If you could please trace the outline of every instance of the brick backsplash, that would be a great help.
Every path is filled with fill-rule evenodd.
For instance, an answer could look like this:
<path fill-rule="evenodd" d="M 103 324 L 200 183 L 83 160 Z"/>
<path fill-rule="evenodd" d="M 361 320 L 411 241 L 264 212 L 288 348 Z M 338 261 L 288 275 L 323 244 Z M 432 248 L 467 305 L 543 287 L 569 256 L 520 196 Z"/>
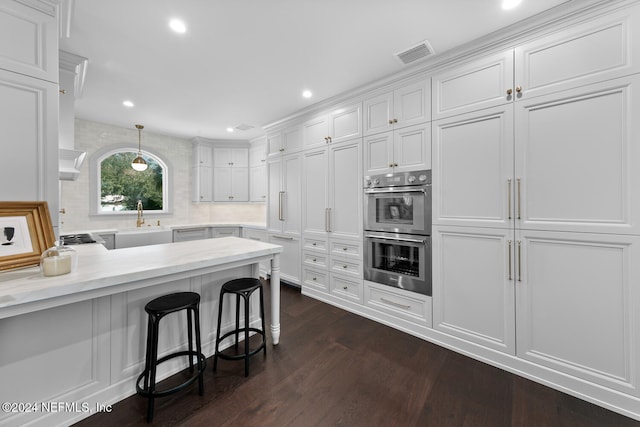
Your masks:
<path fill-rule="evenodd" d="M 191 202 L 192 174 L 191 166 L 192 158 L 192 143 L 187 139 L 154 133 L 150 130 L 144 129 L 142 140 L 143 151 L 147 147 L 168 162 L 170 169 L 170 178 L 173 182 L 172 189 L 172 213 L 159 215 L 145 214 L 146 223 L 155 225 L 159 219 L 162 225 L 174 225 L 212 223 L 264 223 L 266 218 L 266 208 L 264 204 L 251 203 L 225 204 L 213 203 L 199 204 Z M 133 147 L 137 147 L 138 136 L 136 128 L 128 129 L 92 121 L 75 119 L 75 149 L 88 152 L 77 181 L 60 181 L 61 206 L 66 213 L 60 215 L 61 224 L 60 233 L 106 229 L 134 228 L 136 219 L 134 215 L 129 218 L 103 218 L 90 215 L 90 166 L 96 152 L 111 145 L 120 145 L 127 142 Z"/>

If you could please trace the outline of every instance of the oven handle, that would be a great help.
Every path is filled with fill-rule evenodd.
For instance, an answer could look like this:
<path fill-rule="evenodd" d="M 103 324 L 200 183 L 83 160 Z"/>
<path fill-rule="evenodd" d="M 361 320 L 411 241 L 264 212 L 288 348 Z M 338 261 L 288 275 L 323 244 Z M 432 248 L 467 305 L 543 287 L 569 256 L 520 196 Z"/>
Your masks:
<path fill-rule="evenodd" d="M 418 192 L 425 193 L 425 189 L 423 188 L 400 189 L 397 188 L 391 188 L 387 189 L 365 189 L 365 194 L 371 194 L 392 193 L 399 193 Z"/>
<path fill-rule="evenodd" d="M 402 238 L 392 237 L 373 235 L 367 235 L 363 236 L 366 238 L 370 238 L 387 240 L 398 241 L 414 243 L 426 244 L 425 240 L 416 239 Z"/>

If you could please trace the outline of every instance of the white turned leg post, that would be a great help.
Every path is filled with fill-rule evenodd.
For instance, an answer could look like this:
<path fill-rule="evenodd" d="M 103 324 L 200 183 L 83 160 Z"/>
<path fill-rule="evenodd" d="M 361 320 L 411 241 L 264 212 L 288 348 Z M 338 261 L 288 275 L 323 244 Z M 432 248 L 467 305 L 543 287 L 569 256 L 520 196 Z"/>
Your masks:
<path fill-rule="evenodd" d="M 270 280 L 271 294 L 271 329 L 273 345 L 277 345 L 279 343 L 280 333 L 280 255 L 275 253 L 271 261 L 271 276 Z"/>

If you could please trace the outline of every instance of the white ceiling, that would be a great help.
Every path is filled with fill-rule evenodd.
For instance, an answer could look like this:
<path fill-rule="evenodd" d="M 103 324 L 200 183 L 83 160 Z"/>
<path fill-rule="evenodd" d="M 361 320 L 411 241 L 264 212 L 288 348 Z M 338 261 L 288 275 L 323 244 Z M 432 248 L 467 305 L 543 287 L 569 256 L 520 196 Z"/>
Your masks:
<path fill-rule="evenodd" d="M 427 38 L 436 55 L 570 0 L 525 0 L 515 10 L 503 11 L 500 0 L 115 0 L 75 0 L 73 8 L 70 38 L 61 40 L 60 49 L 89 58 L 84 93 L 76 102 L 76 117 L 134 129 L 134 124 L 143 124 L 148 131 L 190 138 L 196 136 L 217 139 L 250 139 L 262 134 L 262 127 L 312 104 L 402 70 L 406 67 L 393 55 Z M 174 17 L 184 19 L 188 31 L 181 35 L 168 30 L 168 20 Z M 228 133 L 226 129 L 242 124 L 254 126 L 251 130 Z M 304 88 L 313 91 L 313 99 L 304 99 L 301 95 Z M 126 99 L 133 101 L 136 107 L 129 109 L 121 104 Z"/>

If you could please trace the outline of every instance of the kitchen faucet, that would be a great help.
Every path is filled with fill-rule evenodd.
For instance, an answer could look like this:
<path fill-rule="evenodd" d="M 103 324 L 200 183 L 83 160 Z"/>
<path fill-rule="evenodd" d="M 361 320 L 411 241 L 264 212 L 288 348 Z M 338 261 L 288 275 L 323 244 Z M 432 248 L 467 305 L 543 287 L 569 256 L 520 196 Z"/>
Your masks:
<path fill-rule="evenodd" d="M 141 200 L 138 200 L 137 205 L 137 216 L 136 227 L 140 227 L 145 223 L 143 215 L 143 205 Z"/>

